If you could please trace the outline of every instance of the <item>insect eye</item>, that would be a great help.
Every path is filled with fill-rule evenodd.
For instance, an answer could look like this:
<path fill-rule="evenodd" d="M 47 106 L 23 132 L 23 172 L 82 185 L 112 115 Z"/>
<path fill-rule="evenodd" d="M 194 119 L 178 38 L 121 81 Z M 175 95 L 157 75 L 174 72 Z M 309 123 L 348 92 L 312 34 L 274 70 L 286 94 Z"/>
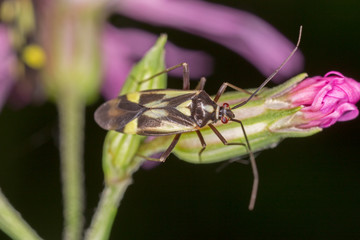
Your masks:
<path fill-rule="evenodd" d="M 229 109 L 229 104 L 227 103 L 223 103 L 223 107 L 227 109 Z"/>
<path fill-rule="evenodd" d="M 224 117 L 221 117 L 221 122 L 225 124 L 228 122 L 228 118 L 226 116 L 222 116 Z"/>

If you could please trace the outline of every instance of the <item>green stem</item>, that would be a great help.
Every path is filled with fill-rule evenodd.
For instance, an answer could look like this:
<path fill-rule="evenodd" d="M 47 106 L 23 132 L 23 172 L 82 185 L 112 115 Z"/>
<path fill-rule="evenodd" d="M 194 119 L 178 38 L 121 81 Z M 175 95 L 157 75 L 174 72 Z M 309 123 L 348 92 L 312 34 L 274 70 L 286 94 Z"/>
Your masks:
<path fill-rule="evenodd" d="M 92 220 L 92 222 L 86 234 L 85 239 L 88 240 L 102 240 L 109 239 L 110 234 L 113 223 L 116 216 L 117 210 L 127 188 L 132 182 L 131 178 L 127 178 L 120 181 L 110 186 L 106 186 L 103 191 L 101 195 L 101 199 L 95 214 Z"/>
<path fill-rule="evenodd" d="M 41 239 L 37 234 L 25 221 L 21 216 L 19 212 L 14 209 L 0 190 L 0 228 L 8 235 L 13 239 L 17 239 L 22 240 L 22 239 L 33 240 L 37 240 Z"/>
<path fill-rule="evenodd" d="M 83 227 L 84 189 L 83 165 L 82 161 L 83 149 L 84 105 L 77 93 L 70 88 L 61 92 L 64 94 L 59 94 L 60 101 L 57 101 L 60 121 L 60 142 L 61 170 L 63 186 L 64 214 L 64 234 L 62 238 L 72 240 L 80 239 L 81 237 Z"/>

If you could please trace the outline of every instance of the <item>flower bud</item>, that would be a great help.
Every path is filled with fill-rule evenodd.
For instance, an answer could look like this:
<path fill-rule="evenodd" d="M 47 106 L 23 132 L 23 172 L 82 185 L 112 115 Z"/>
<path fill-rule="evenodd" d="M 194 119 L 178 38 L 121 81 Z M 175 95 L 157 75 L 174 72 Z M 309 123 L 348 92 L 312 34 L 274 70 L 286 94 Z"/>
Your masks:
<path fill-rule="evenodd" d="M 324 77 L 317 76 L 306 79 L 300 83 L 287 94 L 287 97 L 293 106 L 303 106 L 301 110 L 303 121 L 304 123 L 299 126 L 301 128 L 306 128 L 315 127 L 326 128 L 338 121 L 346 121 L 351 120 L 357 117 L 359 112 L 355 104 L 360 100 L 360 83 L 350 78 L 344 77 L 340 72 L 332 71 L 327 73 Z"/>
<path fill-rule="evenodd" d="M 334 71 L 328 73 L 323 77 L 315 77 L 307 78 L 307 74 L 300 74 L 277 87 L 264 89 L 245 105 L 233 110 L 236 119 L 242 121 L 253 152 L 276 147 L 283 139 L 291 137 L 307 137 L 319 132 L 324 128 L 329 127 L 337 121 L 345 121 L 353 119 L 359 114 L 355 104 L 360 98 L 360 83 L 339 73 Z M 248 152 L 244 146 L 225 146 L 209 127 L 203 127 L 201 132 L 207 145 L 201 156 L 203 160 L 199 160 L 199 151 L 203 148 L 195 131 L 182 134 L 181 139 L 174 149 L 173 153 L 182 160 L 193 163 L 209 163 L 222 161 L 243 156 L 247 156 Z M 223 125 L 219 120 L 215 125 L 217 129 L 229 143 L 245 143 L 244 134 L 240 125 L 234 121 Z M 148 156 L 164 151 L 169 146 L 172 136 L 158 137 L 142 145 L 139 150 L 140 155 Z M 249 98 L 249 94 L 242 92 L 227 92 L 222 95 L 218 104 L 227 103 L 234 106 Z M 249 88 L 249 93 L 255 90 Z"/>
<path fill-rule="evenodd" d="M 103 167 L 106 183 L 110 185 L 120 180 L 130 177 L 134 171 L 136 171 L 143 161 L 143 159 L 138 159 L 134 160 L 134 157 L 137 152 L 138 148 L 144 139 L 144 136 L 123 134 L 115 131 L 109 131 L 104 142 L 103 155 Z M 128 93 L 156 88 L 166 88 L 166 75 L 163 74 L 143 83 L 139 83 L 139 81 L 155 75 L 164 69 L 164 48 L 167 38 L 164 34 L 158 40 L 154 46 L 152 47 L 138 64 L 134 66 L 119 95 L 123 95 Z"/>

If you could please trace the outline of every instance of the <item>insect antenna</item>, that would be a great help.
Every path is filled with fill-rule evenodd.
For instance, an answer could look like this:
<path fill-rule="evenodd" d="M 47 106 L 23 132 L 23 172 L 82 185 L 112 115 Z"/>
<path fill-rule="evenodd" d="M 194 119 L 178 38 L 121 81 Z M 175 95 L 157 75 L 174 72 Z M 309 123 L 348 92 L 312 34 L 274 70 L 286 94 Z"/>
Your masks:
<path fill-rule="evenodd" d="M 251 195 L 249 205 L 249 210 L 253 210 L 255 205 L 257 194 L 259 182 L 259 176 L 257 167 L 254 155 L 251 149 L 249 141 L 243 124 L 241 121 L 233 118 L 231 118 L 228 120 L 239 123 L 243 132 L 246 144 L 243 144 L 247 149 L 249 156 L 253 174 L 253 183 Z M 256 89 L 247 99 L 239 104 L 231 108 L 236 109 L 244 105 L 252 99 L 269 81 L 273 79 L 284 66 L 288 62 L 298 49 L 301 40 L 302 30 L 302 26 L 300 26 L 298 39 L 295 47 L 289 55 L 275 71 Z M 227 86 L 233 87 L 231 84 L 225 83 L 219 90 L 214 100 L 216 103 L 219 98 Z"/>
<path fill-rule="evenodd" d="M 298 39 L 295 47 L 291 53 L 289 55 L 275 71 L 258 87 L 246 100 L 237 105 L 233 107 L 232 108 L 232 109 L 236 109 L 244 105 L 252 99 L 265 85 L 275 77 L 278 73 L 287 63 L 292 57 L 298 49 L 298 48 L 300 44 L 302 32 L 302 26 L 300 26 Z"/>

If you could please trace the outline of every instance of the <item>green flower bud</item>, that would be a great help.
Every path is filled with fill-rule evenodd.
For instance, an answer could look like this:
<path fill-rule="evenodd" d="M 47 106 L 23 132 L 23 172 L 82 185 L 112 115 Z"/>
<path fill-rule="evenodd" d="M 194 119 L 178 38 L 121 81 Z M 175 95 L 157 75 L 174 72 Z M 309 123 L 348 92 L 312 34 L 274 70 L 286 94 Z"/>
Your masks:
<path fill-rule="evenodd" d="M 134 161 L 134 157 L 137 152 L 140 145 L 145 138 L 144 136 L 123 134 L 115 131 L 109 131 L 105 140 L 103 152 L 103 167 L 105 175 L 105 179 L 108 184 L 129 177 L 132 173 L 138 169 L 143 160 L 138 158 Z M 132 92 L 158 88 L 166 88 L 166 74 L 163 74 L 141 84 L 139 84 L 139 81 L 146 79 L 160 72 L 164 69 L 164 46 L 166 42 L 166 36 L 164 35 L 160 37 L 155 45 L 145 56 L 132 70 L 123 88 L 119 94 L 122 95 Z"/>
<path fill-rule="evenodd" d="M 306 74 L 301 74 L 276 87 L 264 89 L 255 97 L 242 107 L 232 110 L 235 115 L 235 119 L 242 120 L 252 151 L 257 152 L 262 150 L 276 147 L 284 139 L 290 137 L 303 137 L 310 136 L 320 131 L 325 127 L 338 121 L 350 120 L 357 116 L 358 112 L 354 104 L 359 100 L 360 84 L 352 79 L 346 78 L 338 73 L 330 72 L 337 76 L 331 76 L 308 78 Z M 209 127 L 203 127 L 201 132 L 207 145 L 201 156 L 201 162 L 198 156 L 202 146 L 195 132 L 183 133 L 173 152 L 179 159 L 193 163 L 210 163 L 222 161 L 247 155 L 247 149 L 243 146 L 232 145 L 228 146 L 224 145 Z M 230 143 L 236 142 L 246 143 L 243 132 L 239 123 L 231 122 L 223 125 L 220 120 L 215 126 L 226 140 Z M 166 136 L 157 138 L 144 144 L 139 151 L 139 155 L 150 156 L 163 151 L 169 146 L 173 136 Z M 220 97 L 219 105 L 225 102 L 232 106 L 244 102 L 250 95 L 244 92 L 227 92 Z M 255 89 L 248 89 L 249 93 Z"/>

